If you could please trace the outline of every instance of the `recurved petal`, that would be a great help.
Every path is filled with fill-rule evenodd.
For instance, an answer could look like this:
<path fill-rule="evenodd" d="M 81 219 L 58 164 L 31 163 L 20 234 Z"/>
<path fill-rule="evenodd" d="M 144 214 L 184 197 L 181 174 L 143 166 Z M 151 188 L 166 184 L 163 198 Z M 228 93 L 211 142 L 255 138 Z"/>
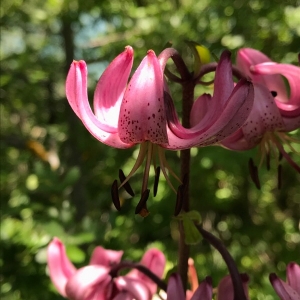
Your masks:
<path fill-rule="evenodd" d="M 121 105 L 119 121 L 119 133 L 121 140 L 125 143 L 140 143 L 147 140 L 157 144 L 164 144 L 168 142 L 166 130 L 166 119 L 164 106 L 163 91 L 164 82 L 162 70 L 155 54 L 152 50 L 149 50 L 147 55 L 143 60 L 130 81 L 125 93 L 123 101 Z"/>
<path fill-rule="evenodd" d="M 249 48 L 240 48 L 242 49 L 238 50 L 236 60 L 238 68 L 242 70 L 248 77 L 251 77 L 252 75 L 250 71 L 250 66 L 266 62 L 271 62 L 271 59 L 261 52 L 255 49 Z"/>
<path fill-rule="evenodd" d="M 161 278 L 164 272 L 166 261 L 164 254 L 159 250 L 154 248 L 147 251 L 146 251 L 141 260 L 140 263 L 141 264 L 148 268 L 153 273 L 160 278 Z M 126 277 L 135 278 L 139 279 L 144 282 L 147 286 L 151 293 L 153 294 L 156 292 L 157 286 L 150 278 L 143 273 L 135 269 L 134 269 L 125 276 Z"/>
<path fill-rule="evenodd" d="M 123 254 L 123 251 L 121 251 L 107 250 L 100 246 L 99 246 L 94 249 L 90 262 L 90 265 L 101 265 L 107 267 L 109 267 L 120 262 Z"/>
<path fill-rule="evenodd" d="M 70 105 L 74 111 L 81 120 L 85 126 L 94 137 L 104 143 L 110 146 L 118 148 L 128 148 L 132 146 L 132 144 L 126 144 L 121 141 L 118 135 L 117 128 L 101 122 L 102 121 L 98 120 L 92 111 L 90 105 L 88 101 L 87 90 L 87 67 L 85 61 L 74 61 L 71 66 L 67 77 L 66 84 L 66 95 Z"/>
<path fill-rule="evenodd" d="M 279 278 L 276 274 L 272 273 L 269 277 L 270 281 L 273 286 L 273 287 L 280 298 L 282 300 L 300 300 L 300 294 L 292 288 L 286 283 Z"/>
<path fill-rule="evenodd" d="M 48 247 L 47 252 L 47 259 L 50 277 L 52 282 L 58 291 L 62 296 L 66 297 L 65 287 L 69 279 L 76 271 L 76 269 L 72 263 L 71 263 L 66 255 L 65 247 L 61 241 L 57 238 L 54 238 Z"/>
<path fill-rule="evenodd" d="M 107 296 L 106 294 L 109 290 L 109 286 L 111 283 L 111 278 L 108 273 L 109 269 L 105 267 L 97 265 L 89 265 L 78 270 L 68 281 L 66 287 L 66 295 L 69 299 L 76 300 L 87 300 L 92 299 L 103 300 L 107 300 Z"/>
<path fill-rule="evenodd" d="M 263 63 L 251 67 L 250 69 L 253 74 L 257 74 L 262 75 L 266 78 L 273 78 L 276 74 L 286 77 L 290 86 L 290 98 L 282 97 L 283 90 L 286 95 L 286 90 L 285 86 L 281 87 L 275 87 L 273 89 L 267 85 L 268 89 L 277 93 L 277 96 L 275 97 L 277 105 L 281 110 L 283 116 L 292 117 L 300 114 L 300 67 L 288 64 L 268 63 Z"/>
<path fill-rule="evenodd" d="M 269 57 L 257 50 L 249 48 L 243 48 L 238 51 L 237 56 L 237 65 L 248 77 L 252 79 L 253 83 L 259 83 L 267 86 L 270 91 L 275 91 L 279 94 L 282 99 L 287 99 L 287 95 L 284 82 L 280 75 L 264 76 L 260 74 L 251 72 L 250 67 L 258 64 L 272 62 Z"/>
<path fill-rule="evenodd" d="M 175 273 L 171 275 L 168 281 L 167 292 L 167 300 L 185 300 L 185 295 L 181 279 L 179 275 Z"/>
<path fill-rule="evenodd" d="M 200 300 L 198 299 L 205 300 L 211 300 L 212 298 L 213 291 L 212 288 L 212 281 L 210 277 L 206 277 L 204 281 L 202 281 L 191 299 L 192 300 Z"/>
<path fill-rule="evenodd" d="M 240 128 L 234 133 L 228 137 L 222 140 L 221 145 L 222 146 L 228 149 L 238 151 L 248 150 L 254 148 L 259 142 L 259 140 L 256 141 L 254 140 L 253 139 L 251 143 L 248 142 L 250 141 L 246 139 L 243 132 L 242 128 Z"/>
<path fill-rule="evenodd" d="M 214 90 L 213 99 L 218 99 L 218 103 L 214 103 L 214 109 L 216 112 L 216 116 L 220 114 L 223 106 L 231 95 L 234 85 L 234 84 L 232 76 L 232 66 L 230 58 L 232 54 L 228 51 L 224 51 L 221 56 L 218 64 L 216 69 L 214 83 Z"/>
<path fill-rule="evenodd" d="M 209 94 L 204 94 L 197 98 L 194 102 L 191 110 L 190 117 L 190 126 L 193 127 L 197 126 L 198 129 L 200 129 L 199 123 L 201 122 L 203 124 L 203 128 L 207 126 L 212 119 L 212 117 L 214 113 L 213 109 L 211 109 L 212 104 L 213 105 L 211 97 Z"/>
<path fill-rule="evenodd" d="M 132 278 L 125 276 L 123 277 L 118 277 L 114 279 L 114 283 L 115 283 L 118 289 L 123 295 L 121 296 L 126 296 L 130 299 L 141 300 L 151 300 L 152 296 L 152 294 L 149 290 L 147 286 L 144 282 L 145 281 L 136 278 Z M 127 299 L 125 298 L 118 298 L 121 299 Z"/>
<path fill-rule="evenodd" d="M 252 107 L 254 95 L 253 86 L 249 81 L 241 80 L 235 87 L 231 95 L 218 118 L 216 120 L 210 127 L 197 131 L 199 124 L 190 129 L 174 128 L 175 123 L 169 124 L 168 138 L 169 136 L 169 145 L 163 147 L 174 150 L 185 149 L 197 146 L 199 147 L 213 144 L 221 141 L 239 129 L 248 117 Z"/>
<path fill-rule="evenodd" d="M 250 114 L 247 120 L 242 127 L 245 139 L 247 140 L 250 145 L 256 145 L 260 140 L 264 133 L 268 131 L 272 131 L 271 132 L 284 129 L 284 124 L 279 110 L 272 95 L 268 89 L 264 86 L 259 84 L 254 84 L 254 94 L 255 94 L 253 106 Z"/>
<path fill-rule="evenodd" d="M 287 281 L 290 286 L 300 295 L 300 267 L 297 263 L 293 262 L 292 262 L 288 264 L 287 269 Z"/>
<path fill-rule="evenodd" d="M 266 77 L 272 77 L 272 74 L 280 74 L 285 77 L 286 77 L 290 86 L 290 98 L 285 98 L 281 96 L 282 92 L 279 87 L 273 90 L 277 92 L 275 100 L 277 106 L 283 119 L 284 125 L 284 131 L 287 132 L 294 130 L 300 127 L 300 68 L 292 65 L 287 64 L 265 63 L 266 64 L 261 64 L 251 67 L 252 72 L 256 74 L 261 74 Z M 285 91 L 287 89 L 284 87 Z"/>
<path fill-rule="evenodd" d="M 127 86 L 128 79 L 130 74 L 133 62 L 133 50 L 131 46 L 127 46 L 124 51 L 113 60 L 105 70 L 98 82 L 96 88 L 94 96 L 94 106 L 95 114 L 100 121 L 105 124 L 108 124 L 113 127 L 117 129 L 120 110 L 121 103 L 123 99 L 124 93 Z"/>

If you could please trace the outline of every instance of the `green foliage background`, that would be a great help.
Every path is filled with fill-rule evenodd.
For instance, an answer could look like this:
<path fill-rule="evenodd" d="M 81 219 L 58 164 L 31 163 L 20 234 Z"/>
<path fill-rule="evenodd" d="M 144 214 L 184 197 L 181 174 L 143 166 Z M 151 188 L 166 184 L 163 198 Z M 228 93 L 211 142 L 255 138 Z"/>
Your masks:
<path fill-rule="evenodd" d="M 109 62 L 129 44 L 135 48 L 135 67 L 150 48 L 158 54 L 169 41 L 187 58 L 192 58 L 183 40 L 193 40 L 205 45 L 218 56 L 225 47 L 231 50 L 234 56 L 239 47 L 251 47 L 262 51 L 276 61 L 297 64 L 297 55 L 300 49 L 300 2 L 293 0 L 210 1 L 174 0 L 103 0 L 99 1 L 85 0 L 25 0 L 2 0 L 1 5 L 1 199 L 1 300 L 62 299 L 51 284 L 46 270 L 46 247 L 54 235 L 65 241 L 70 259 L 78 266 L 86 264 L 93 248 L 98 245 L 113 249 L 124 249 L 124 258 L 138 260 L 147 247 L 155 246 L 164 251 L 168 260 L 167 271 L 176 265 L 178 234 L 176 222 L 173 218 L 175 196 L 164 180 L 160 181 L 158 196 L 148 201 L 151 214 L 144 219 L 133 214 L 140 195 L 132 199 L 121 193 L 123 201 L 122 212 L 116 212 L 111 203 L 110 188 L 121 167 L 127 174 L 137 154 L 137 148 L 126 150 L 111 149 L 97 141 L 88 133 L 67 104 L 64 92 L 66 73 L 73 59 L 85 59 L 89 66 L 90 100 L 97 80 Z M 285 279 L 285 266 L 290 261 L 299 261 L 300 177 L 287 163 L 283 162 L 283 187 L 278 191 L 275 163 L 269 173 L 262 167 L 260 171 L 262 190 L 256 190 L 249 177 L 247 163 L 250 157 L 257 158 L 256 151 L 236 153 L 215 147 L 193 149 L 191 184 L 192 207 L 201 213 L 204 226 L 222 239 L 235 259 L 241 271 L 250 274 L 250 293 L 253 299 L 277 299 L 268 281 L 268 273 L 276 272 Z M 211 274 L 215 286 L 228 271 L 219 254 L 204 241 L 191 248 L 200 280 Z M 169 152 L 166 158 L 178 173 L 178 152 Z M 140 190 L 142 174 L 140 172 L 130 181 L 136 192 Z M 299 156 L 292 154 L 294 159 L 299 162 Z M 175 88 L 175 98 L 181 99 Z"/>

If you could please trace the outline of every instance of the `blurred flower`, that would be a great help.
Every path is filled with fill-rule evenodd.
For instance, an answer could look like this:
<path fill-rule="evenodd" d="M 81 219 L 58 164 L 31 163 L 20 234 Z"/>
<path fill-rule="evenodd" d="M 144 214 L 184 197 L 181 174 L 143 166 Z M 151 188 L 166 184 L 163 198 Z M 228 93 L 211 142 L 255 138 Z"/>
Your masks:
<path fill-rule="evenodd" d="M 293 262 L 292 262 L 288 264 L 286 271 L 287 282 L 282 281 L 276 274 L 272 273 L 269 277 L 272 285 L 281 300 L 299 300 L 300 298 L 300 267 L 297 263 Z"/>
<path fill-rule="evenodd" d="M 195 300 L 199 299 L 204 300 L 211 300 L 212 298 L 213 291 L 212 290 L 212 282 L 210 277 L 206 277 L 204 281 L 200 283 L 200 284 L 196 290 L 193 294 L 187 297 L 186 296 L 183 287 L 180 275 L 175 273 L 170 276 L 168 283 L 167 290 L 167 300 Z"/>
<path fill-rule="evenodd" d="M 244 122 L 252 105 L 253 99 L 253 89 L 251 83 L 243 80 L 234 87 L 232 75 L 230 56 L 227 52 L 221 56 L 220 62 L 216 70 L 215 83 L 216 88 L 213 97 L 206 95 L 197 100 L 193 108 L 191 123 L 193 127 L 189 130 L 181 126 L 177 117 L 171 97 L 166 97 L 164 90 L 163 62 L 157 58 L 154 52 L 150 49 L 127 85 L 133 62 L 133 50 L 129 45 L 122 54 L 116 57 L 104 72 L 98 82 L 94 96 L 94 113 L 90 107 L 87 94 L 87 67 L 84 61 L 74 61 L 71 66 L 66 81 L 66 94 L 71 107 L 92 135 L 102 142 L 112 147 L 121 148 L 128 148 L 141 143 L 140 151 L 135 164 L 126 178 L 123 173 L 120 187 L 125 185 L 130 178 L 146 159 L 142 187 L 140 211 L 144 207 L 149 194 L 147 187 L 151 162 L 155 165 L 154 155 L 158 155 L 160 167 L 169 185 L 176 192 L 171 183 L 167 171 L 180 181 L 168 165 L 165 158 L 163 148 L 171 150 L 180 150 L 203 145 L 214 144 L 237 130 Z M 118 184 L 113 184 L 112 194 L 115 199 Z M 204 106 L 206 115 L 201 111 Z M 115 206 L 119 208 L 118 202 Z"/>
<path fill-rule="evenodd" d="M 176 273 L 171 275 L 168 282 L 167 291 L 167 300 L 171 299 L 172 300 L 211 300 L 213 295 L 212 281 L 210 277 L 206 277 L 197 287 L 193 292 L 189 291 L 185 294 L 180 276 Z M 217 300 L 234 300 L 234 290 L 231 279 L 230 275 L 226 275 L 220 282 L 217 288 Z M 244 291 L 247 299 L 249 299 L 248 290 L 248 285 L 249 277 L 245 274 L 241 274 L 241 278 L 243 283 Z"/>
<path fill-rule="evenodd" d="M 229 137 L 223 140 L 221 144 L 225 147 L 232 150 L 248 150 L 258 145 L 261 152 L 261 160 L 259 166 L 266 157 L 269 160 L 270 155 L 274 154 L 274 149 L 278 149 L 279 153 L 300 173 L 300 168 L 291 158 L 284 148 L 282 144 L 286 144 L 294 153 L 295 151 L 290 143 L 298 141 L 285 134 L 300 127 L 300 68 L 292 65 L 275 63 L 262 53 L 256 50 L 248 48 L 245 48 L 238 51 L 237 58 L 237 66 L 247 77 L 251 78 L 254 85 L 254 103 L 250 114 L 247 120 L 242 127 Z M 290 96 L 283 80 L 282 76 L 287 78 L 290 88 Z"/>
<path fill-rule="evenodd" d="M 48 266 L 51 280 L 58 291 L 61 295 L 69 299 L 76 300 L 86 300 L 90 299 L 105 300 L 130 300 L 134 299 L 139 300 L 150 300 L 156 291 L 156 284 L 141 272 L 134 269 L 125 276 L 114 276 L 112 273 L 113 267 L 120 263 L 123 251 L 106 250 L 101 247 L 96 247 L 93 252 L 89 265 L 78 269 L 76 269 L 66 256 L 65 248 L 62 242 L 55 237 L 48 247 Z M 144 255 L 140 263 L 146 267 L 160 278 L 163 273 L 165 265 L 165 258 L 162 252 L 156 249 L 150 249 Z"/>

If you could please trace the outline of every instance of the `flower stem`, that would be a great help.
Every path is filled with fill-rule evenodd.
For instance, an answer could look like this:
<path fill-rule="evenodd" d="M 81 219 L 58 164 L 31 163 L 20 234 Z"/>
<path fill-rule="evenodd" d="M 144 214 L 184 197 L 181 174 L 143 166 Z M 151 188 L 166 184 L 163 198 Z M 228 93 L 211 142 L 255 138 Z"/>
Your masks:
<path fill-rule="evenodd" d="M 247 300 L 247 298 L 244 291 L 243 286 L 242 280 L 236 265 L 232 257 L 226 248 L 222 241 L 209 232 L 205 230 L 200 226 L 197 226 L 198 229 L 202 236 L 207 240 L 208 240 L 211 245 L 217 249 L 223 258 L 228 268 L 231 278 L 234 290 L 234 300 Z"/>
<path fill-rule="evenodd" d="M 188 245 L 186 245 L 185 240 L 185 235 L 182 221 L 179 221 L 179 231 L 180 235 L 179 240 L 178 266 L 178 272 L 181 277 L 184 289 L 186 290 L 187 286 L 187 282 L 188 264 L 189 254 L 190 250 Z M 191 74 L 190 80 L 185 82 L 182 87 L 183 91 L 182 108 L 182 125 L 187 128 L 191 127 L 190 126 L 190 113 L 193 103 L 195 84 Z M 190 149 L 180 151 L 181 173 L 181 179 L 185 178 L 186 183 L 185 190 L 185 195 L 183 195 L 184 200 L 182 208 L 185 212 L 188 212 L 190 208 L 189 183 L 190 171 Z"/>

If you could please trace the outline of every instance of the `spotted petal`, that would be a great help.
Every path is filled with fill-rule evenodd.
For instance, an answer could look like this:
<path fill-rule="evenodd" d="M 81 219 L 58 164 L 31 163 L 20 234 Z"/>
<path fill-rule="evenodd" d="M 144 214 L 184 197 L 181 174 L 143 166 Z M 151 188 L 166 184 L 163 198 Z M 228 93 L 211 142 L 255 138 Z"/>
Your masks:
<path fill-rule="evenodd" d="M 210 123 L 210 128 L 202 127 L 204 124 L 199 123 L 194 127 L 190 129 L 186 129 L 179 125 L 179 121 L 175 119 L 169 115 L 169 130 L 168 128 L 169 144 L 165 148 L 172 149 L 185 149 L 197 146 L 201 146 L 210 145 L 221 141 L 226 137 L 230 135 L 240 128 L 247 118 L 251 110 L 254 96 L 252 83 L 246 81 L 240 81 L 234 88 L 220 115 L 216 119 L 213 124 Z M 174 111 L 174 107 L 173 109 L 169 107 L 169 112 Z M 219 101 L 219 99 L 214 99 L 211 101 Z M 201 130 L 197 131 L 200 126 Z"/>
<path fill-rule="evenodd" d="M 243 48 L 238 51 L 236 60 L 237 62 L 237 67 L 241 70 L 251 79 L 253 83 L 259 83 L 267 86 L 270 91 L 276 91 L 284 103 L 288 100 L 285 85 L 283 80 L 280 75 L 273 74 L 275 75 L 269 77 L 263 76 L 257 73 L 256 74 L 251 72 L 250 67 L 258 64 L 272 62 L 271 59 L 261 52 L 257 50 L 249 48 Z"/>
<path fill-rule="evenodd" d="M 234 87 L 232 76 L 232 68 L 230 60 L 230 53 L 225 51 L 221 56 L 220 61 L 216 69 L 214 93 L 212 98 L 204 94 L 197 99 L 192 108 L 190 123 L 194 127 L 187 129 L 181 125 L 171 98 L 168 93 L 165 93 L 165 100 L 168 122 L 168 129 L 169 145 L 163 147 L 173 150 L 178 149 L 185 149 L 197 146 L 204 146 L 213 144 L 219 142 L 239 129 L 245 121 L 250 113 L 253 102 L 254 94 L 252 84 L 246 80 L 242 80 Z M 199 111 L 202 109 L 206 112 L 205 116 Z M 199 117 L 197 121 L 197 114 Z"/>
<path fill-rule="evenodd" d="M 267 63 L 263 63 L 251 67 L 251 72 L 254 74 L 258 74 L 264 78 L 272 78 L 278 74 L 286 77 L 290 86 L 290 97 L 288 98 L 282 97 L 280 87 L 272 89 L 277 92 L 277 96 L 275 98 L 276 104 L 279 108 L 280 112 L 284 119 L 283 119 L 286 126 L 285 131 L 291 131 L 300 127 L 300 68 L 292 65 L 287 64 Z M 272 90 L 268 85 L 267 87 Z"/>
<path fill-rule="evenodd" d="M 233 134 L 233 135 L 222 141 L 222 145 L 230 149 L 235 150 L 243 150 L 250 149 L 256 146 L 260 141 L 265 132 L 269 131 L 271 132 L 284 129 L 284 125 L 283 120 L 277 107 L 274 99 L 269 90 L 264 86 L 260 84 L 254 84 L 254 91 L 255 95 L 254 102 L 251 112 L 248 118 L 244 124 L 241 129 L 242 135 L 240 131 Z M 237 140 L 238 135 L 242 140 Z"/>
<path fill-rule="evenodd" d="M 143 60 L 130 81 L 126 90 L 120 111 L 119 126 L 119 131 L 120 139 L 125 143 L 140 143 L 147 140 L 157 144 L 166 144 L 168 141 L 166 129 L 166 120 L 163 96 L 163 88 L 164 84 L 163 75 L 159 62 L 154 52 L 151 49 Z"/>

